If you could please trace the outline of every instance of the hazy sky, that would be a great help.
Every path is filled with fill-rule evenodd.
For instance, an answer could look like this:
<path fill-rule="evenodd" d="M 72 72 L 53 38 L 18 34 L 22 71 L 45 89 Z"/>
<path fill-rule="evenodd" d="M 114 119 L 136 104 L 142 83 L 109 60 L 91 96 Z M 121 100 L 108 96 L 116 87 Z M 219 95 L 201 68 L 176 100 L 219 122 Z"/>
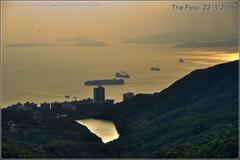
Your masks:
<path fill-rule="evenodd" d="M 125 39 L 156 34 L 161 34 L 178 31 L 195 31 L 206 34 L 220 40 L 225 40 L 233 37 L 237 32 L 237 11 L 174 11 L 172 7 L 173 4 L 183 5 L 186 3 L 180 2 L 125 2 L 93 2 L 87 5 L 82 2 L 78 2 L 81 6 L 63 6 L 63 2 L 50 3 L 48 7 L 46 4 L 50 2 L 36 2 L 31 6 L 18 2 L 14 6 L 14 2 L 8 2 L 8 4 L 3 7 L 3 40 L 8 43 L 35 42 L 40 42 L 53 41 L 59 38 L 70 38 L 78 36 L 89 38 L 111 44 L 112 43 L 119 43 Z M 69 5 L 73 5 L 74 2 L 69 2 Z M 56 4 L 59 6 L 50 6 Z M 192 2 L 189 4 L 197 4 Z"/>

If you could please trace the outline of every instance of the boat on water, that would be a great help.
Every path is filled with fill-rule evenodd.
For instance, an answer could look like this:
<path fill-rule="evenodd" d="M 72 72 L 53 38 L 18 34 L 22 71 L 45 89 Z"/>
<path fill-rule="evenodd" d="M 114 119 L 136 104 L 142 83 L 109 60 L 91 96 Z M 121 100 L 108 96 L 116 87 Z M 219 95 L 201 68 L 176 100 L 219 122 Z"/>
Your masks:
<path fill-rule="evenodd" d="M 96 80 L 89 80 L 84 82 L 84 85 L 88 86 L 89 85 L 123 85 L 124 83 L 124 79 L 117 79 L 113 78 L 115 79 L 110 79 Z"/>
<path fill-rule="evenodd" d="M 180 63 L 184 63 L 184 59 L 181 59 L 180 57 L 179 62 Z"/>
<path fill-rule="evenodd" d="M 65 95 L 65 98 L 70 98 L 70 96 L 69 95 Z"/>
<path fill-rule="evenodd" d="M 160 68 L 156 66 L 157 67 L 151 67 L 150 70 L 153 71 L 160 71 Z"/>
<path fill-rule="evenodd" d="M 121 71 L 122 72 L 116 72 L 115 75 L 116 78 L 130 78 L 130 75 L 125 72 Z"/>

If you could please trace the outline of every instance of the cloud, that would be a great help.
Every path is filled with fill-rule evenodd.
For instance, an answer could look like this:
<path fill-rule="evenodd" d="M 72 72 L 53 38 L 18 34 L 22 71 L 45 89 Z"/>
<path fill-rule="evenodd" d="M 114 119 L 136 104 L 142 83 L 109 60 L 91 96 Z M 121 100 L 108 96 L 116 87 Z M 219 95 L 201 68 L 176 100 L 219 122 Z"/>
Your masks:
<path fill-rule="evenodd" d="M 199 49 L 204 50 L 221 51 L 236 52 L 237 50 L 238 43 L 236 34 L 223 34 L 219 33 L 219 34 L 208 33 L 193 31 L 173 31 L 166 33 L 149 35 L 147 36 L 141 36 L 133 38 L 126 39 L 121 42 L 124 43 L 145 44 L 151 44 L 155 45 L 167 43 L 175 45 L 174 48 L 178 48 Z"/>
<path fill-rule="evenodd" d="M 148 44 L 152 44 L 169 43 L 178 43 L 184 41 L 196 41 L 210 39 L 210 40 L 214 39 L 214 37 L 208 34 L 204 34 L 200 32 L 194 31 L 172 31 L 174 32 L 170 32 L 161 34 L 155 34 L 146 36 L 142 36 L 133 38 L 129 38 L 122 41 L 124 43 L 131 43 Z"/>
<path fill-rule="evenodd" d="M 83 42 L 80 42 L 73 44 L 74 46 L 79 47 L 101 47 L 109 45 L 103 42 L 95 41 L 87 42 L 81 41 Z"/>
<path fill-rule="evenodd" d="M 233 34 L 229 34 L 219 33 L 220 34 L 210 33 L 200 32 L 192 30 L 188 30 L 190 31 L 174 31 L 166 33 L 156 34 L 149 35 L 145 36 L 142 36 L 131 38 L 126 39 L 121 42 L 123 43 L 127 43 L 146 44 L 153 44 L 172 43 L 192 42 L 194 41 L 215 41 L 221 39 L 231 39 L 234 37 L 236 38 L 237 36 Z"/>
<path fill-rule="evenodd" d="M 79 37 L 67 38 L 60 38 L 55 41 L 55 42 L 62 43 L 73 43 L 72 45 L 76 47 L 101 47 L 106 46 L 109 44 L 99 41 L 88 38 L 77 36 Z"/>
<path fill-rule="evenodd" d="M 225 47 L 236 47 L 237 49 L 238 43 L 237 39 L 230 39 L 232 40 L 218 41 L 196 42 L 197 41 L 188 42 L 176 45 L 175 48 L 217 48 L 222 47 L 220 48 Z"/>
<path fill-rule="evenodd" d="M 41 47 L 58 46 L 66 46 L 83 47 L 100 47 L 107 46 L 108 44 L 103 42 L 94 40 L 87 38 L 80 37 L 76 37 L 74 38 L 60 38 L 51 43 L 33 42 L 26 42 L 14 43 L 6 45 L 8 47 Z"/>
<path fill-rule="evenodd" d="M 78 37 L 69 38 L 65 38 L 61 37 L 63 38 L 57 38 L 59 39 L 55 40 L 55 42 L 59 42 L 63 43 L 70 42 L 83 42 L 81 41 L 85 42 L 94 41 L 94 40 L 87 38 L 78 36 Z"/>
<path fill-rule="evenodd" d="M 21 43 L 14 43 L 6 45 L 8 47 L 40 47 L 53 46 L 53 44 L 46 43 L 36 42 L 23 42 Z"/>

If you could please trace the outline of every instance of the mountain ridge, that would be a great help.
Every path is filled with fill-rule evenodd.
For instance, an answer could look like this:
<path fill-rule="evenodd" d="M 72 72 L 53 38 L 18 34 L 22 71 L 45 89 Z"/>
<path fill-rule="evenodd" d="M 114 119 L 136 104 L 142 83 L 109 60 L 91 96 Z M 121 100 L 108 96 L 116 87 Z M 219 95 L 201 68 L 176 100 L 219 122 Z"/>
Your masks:
<path fill-rule="evenodd" d="M 118 126 L 121 137 L 112 143 L 112 145 L 141 146 L 148 145 L 141 149 L 135 148 L 136 152 L 130 152 L 134 148 L 123 147 L 121 153 L 118 149 L 119 156 L 127 157 L 131 156 L 136 157 L 170 157 L 174 158 L 185 157 L 190 158 L 199 157 L 203 158 L 210 157 L 223 157 L 227 158 L 237 154 L 237 142 L 232 144 L 227 147 L 234 146 L 233 153 L 222 153 L 219 151 L 215 154 L 210 151 L 203 153 L 200 148 L 195 146 L 200 143 L 204 146 L 204 141 L 208 142 L 215 139 L 219 136 L 227 134 L 227 130 L 231 131 L 233 137 L 237 139 L 238 99 L 238 61 L 217 65 L 204 69 L 199 69 L 192 72 L 177 81 L 167 88 L 160 92 L 152 95 L 138 95 L 127 102 L 119 104 L 118 109 L 108 113 Z M 186 154 L 183 152 L 179 152 L 171 145 L 182 146 L 182 149 L 187 149 L 183 146 L 190 140 L 193 141 L 190 146 L 195 149 L 201 150 Z M 165 148 L 165 152 L 159 151 L 155 148 Z M 174 154 L 166 153 L 173 150 Z M 193 137 L 200 137 L 199 140 Z M 152 139 L 153 136 L 157 139 Z M 142 145 L 141 141 L 145 142 Z M 162 138 L 158 135 L 161 134 Z M 231 139 L 230 137 L 225 139 Z"/>

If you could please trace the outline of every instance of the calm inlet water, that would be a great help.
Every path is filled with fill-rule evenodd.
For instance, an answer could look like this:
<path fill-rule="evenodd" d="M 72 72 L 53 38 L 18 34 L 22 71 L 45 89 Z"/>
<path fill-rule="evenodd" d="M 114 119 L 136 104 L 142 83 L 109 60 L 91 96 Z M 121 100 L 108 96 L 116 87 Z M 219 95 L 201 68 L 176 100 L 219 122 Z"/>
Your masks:
<path fill-rule="evenodd" d="M 118 139 L 119 135 L 117 131 L 116 127 L 114 123 L 110 121 L 101 120 L 93 119 L 86 119 L 82 120 L 78 120 L 76 121 L 82 125 L 86 126 L 90 131 L 102 139 L 103 143 L 107 143 L 113 140 Z"/>

